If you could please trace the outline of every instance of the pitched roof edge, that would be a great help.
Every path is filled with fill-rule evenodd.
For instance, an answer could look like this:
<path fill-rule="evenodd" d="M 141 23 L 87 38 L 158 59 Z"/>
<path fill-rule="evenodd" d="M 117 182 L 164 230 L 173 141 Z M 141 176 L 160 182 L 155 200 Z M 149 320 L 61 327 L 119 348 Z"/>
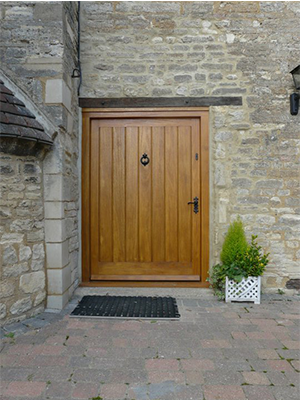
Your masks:
<path fill-rule="evenodd" d="M 58 128 L 53 124 L 37 106 L 27 94 L 17 85 L 0 69 L 0 77 L 3 81 L 5 86 L 13 92 L 16 97 L 26 104 L 26 108 L 33 113 L 37 121 L 42 125 L 44 129 L 44 133 L 49 137 L 49 142 L 53 142 L 54 138 L 56 137 L 58 132 Z"/>

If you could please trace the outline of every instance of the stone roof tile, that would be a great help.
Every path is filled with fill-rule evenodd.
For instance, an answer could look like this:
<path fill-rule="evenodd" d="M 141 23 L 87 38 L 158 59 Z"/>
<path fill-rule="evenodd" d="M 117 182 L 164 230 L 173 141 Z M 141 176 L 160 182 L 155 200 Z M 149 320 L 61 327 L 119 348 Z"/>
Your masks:
<path fill-rule="evenodd" d="M 45 132 L 43 127 L 36 119 L 34 115 L 26 108 L 24 103 L 16 97 L 14 95 L 4 84 L 0 78 L 0 136 L 7 137 L 18 137 L 23 139 L 32 140 L 48 144 L 52 144 L 53 142 L 50 136 Z"/>

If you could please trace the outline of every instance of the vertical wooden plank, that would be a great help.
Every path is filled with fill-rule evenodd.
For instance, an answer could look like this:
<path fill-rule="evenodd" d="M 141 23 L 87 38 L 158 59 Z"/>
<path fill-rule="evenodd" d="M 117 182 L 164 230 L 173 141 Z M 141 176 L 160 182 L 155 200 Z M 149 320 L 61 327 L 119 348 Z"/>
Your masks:
<path fill-rule="evenodd" d="M 90 244 L 91 246 L 90 239 L 90 133 L 90 119 L 87 114 L 83 113 L 82 120 L 82 282 L 89 282 L 90 278 Z"/>
<path fill-rule="evenodd" d="M 91 216 L 90 220 L 91 242 L 91 268 L 93 271 L 93 266 L 98 266 L 100 252 L 99 251 L 99 135 L 99 121 L 93 119 L 91 127 L 91 147 L 90 151 L 91 157 L 91 177 L 90 196 Z"/>
<path fill-rule="evenodd" d="M 192 181 L 191 160 L 191 130 L 190 126 L 180 126 L 178 129 L 178 162 L 179 166 L 178 171 L 178 199 L 179 208 L 178 216 L 179 220 L 178 222 L 179 228 L 178 235 L 178 239 L 179 261 L 191 261 L 191 242 L 192 238 L 191 231 L 192 225 L 191 223 L 192 219 L 193 205 L 188 205 L 188 201 L 192 201 L 195 196 L 192 192 L 191 179 Z"/>
<path fill-rule="evenodd" d="M 178 261 L 178 142 L 177 126 L 166 126 L 165 129 L 165 241 L 166 261 Z"/>
<path fill-rule="evenodd" d="M 126 261 L 139 261 L 139 252 L 138 248 L 139 244 L 138 231 L 138 223 L 139 225 L 138 216 L 139 212 L 138 211 L 139 207 L 138 200 L 139 196 L 138 189 L 139 184 L 138 181 L 139 156 L 138 147 L 138 127 L 127 127 L 125 132 L 126 152 Z"/>
<path fill-rule="evenodd" d="M 112 173 L 113 169 L 112 158 L 112 142 L 113 136 L 111 127 L 102 126 L 100 129 L 100 200 L 99 208 L 100 218 L 100 261 L 112 261 L 113 259 L 112 224 Z"/>
<path fill-rule="evenodd" d="M 113 130 L 113 196 L 112 200 L 113 204 L 113 261 L 116 262 L 125 261 L 126 257 L 125 250 L 126 252 L 125 239 L 125 127 L 114 127 Z"/>
<path fill-rule="evenodd" d="M 152 128 L 152 241 L 153 261 L 165 261 L 165 206 L 164 167 L 165 163 L 164 144 L 164 127 L 157 126 Z"/>
<path fill-rule="evenodd" d="M 200 269 L 201 237 L 201 204 L 200 181 L 200 166 L 201 162 L 200 145 L 200 128 L 199 119 L 193 119 L 191 128 L 192 130 L 192 152 L 191 156 L 192 172 L 192 197 L 198 197 L 199 201 L 199 214 L 192 213 L 192 252 L 193 274 L 200 276 Z M 198 154 L 198 157 L 195 156 Z"/>
<path fill-rule="evenodd" d="M 152 170 L 153 163 L 151 151 L 151 126 L 140 126 L 139 131 L 139 160 L 143 153 L 146 153 L 150 159 L 150 163 L 144 167 L 139 161 L 139 258 L 141 262 L 151 261 L 152 257 L 152 245 L 151 238 L 152 234 L 151 229 L 152 224 L 151 221 L 151 202 Z"/>

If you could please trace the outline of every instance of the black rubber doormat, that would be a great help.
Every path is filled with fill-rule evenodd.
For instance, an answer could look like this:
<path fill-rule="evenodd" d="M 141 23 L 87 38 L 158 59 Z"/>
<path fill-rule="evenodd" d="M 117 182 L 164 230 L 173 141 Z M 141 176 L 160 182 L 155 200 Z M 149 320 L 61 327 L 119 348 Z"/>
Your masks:
<path fill-rule="evenodd" d="M 175 298 L 169 297 L 119 296 L 110 296 L 84 296 L 77 306 L 70 315 L 71 317 L 118 318 L 128 319 L 132 318 L 137 319 L 178 319 L 180 316 Z"/>

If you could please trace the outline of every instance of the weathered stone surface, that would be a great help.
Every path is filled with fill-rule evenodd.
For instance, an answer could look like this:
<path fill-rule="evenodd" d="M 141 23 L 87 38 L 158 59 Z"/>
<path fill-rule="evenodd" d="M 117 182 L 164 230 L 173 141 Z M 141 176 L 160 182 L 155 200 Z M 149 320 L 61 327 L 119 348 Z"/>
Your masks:
<path fill-rule="evenodd" d="M 32 260 L 31 265 L 31 270 L 34 271 L 38 271 L 44 269 L 44 259 L 38 259 L 36 260 Z"/>
<path fill-rule="evenodd" d="M 24 293 L 32 293 L 36 292 L 45 288 L 45 273 L 42 271 L 37 271 L 39 272 L 34 272 L 23 275 L 20 279 L 20 289 L 24 291 Z"/>
<path fill-rule="evenodd" d="M 15 243 L 21 243 L 24 237 L 24 235 L 19 233 L 4 233 L 1 238 L 0 243 L 0 244 Z"/>
<path fill-rule="evenodd" d="M 3 250 L 2 262 L 4 266 L 10 264 L 10 265 L 16 263 L 18 260 L 16 251 L 14 247 L 12 246 L 5 246 Z"/>
<path fill-rule="evenodd" d="M 32 252 L 30 247 L 28 246 L 21 245 L 19 249 L 19 260 L 22 261 L 26 261 L 30 259 L 31 257 Z"/>
<path fill-rule="evenodd" d="M 6 310 L 6 305 L 4 303 L 0 303 L 0 319 L 4 319 L 5 318 L 7 313 Z"/>
<path fill-rule="evenodd" d="M 28 271 L 29 269 L 28 263 L 27 262 L 23 262 L 23 263 L 13 265 L 7 266 L 9 267 L 4 267 L 3 272 L 3 276 L 6 277 L 15 277 L 19 276 L 23 273 Z"/>
<path fill-rule="evenodd" d="M 300 279 L 291 279 L 286 282 L 286 288 L 289 289 L 295 289 L 300 290 Z"/>
<path fill-rule="evenodd" d="M 37 260 L 38 259 L 43 260 L 45 256 L 44 247 L 43 243 L 39 243 L 41 244 L 34 244 L 33 247 L 32 258 L 33 260 Z"/>
<path fill-rule="evenodd" d="M 11 314 L 15 315 L 16 314 L 22 314 L 30 309 L 32 305 L 32 302 L 30 297 L 28 297 L 21 300 L 19 300 L 12 305 L 10 309 Z"/>
<path fill-rule="evenodd" d="M 299 228 L 300 228 L 300 215 L 286 214 L 279 218 L 279 222 L 283 222 L 282 223 L 292 227 Z"/>
<path fill-rule="evenodd" d="M 13 295 L 15 290 L 15 287 L 13 283 L 8 281 L 9 280 L 2 280 L 0 283 L 0 298 L 5 298 L 9 297 Z"/>
<path fill-rule="evenodd" d="M 46 291 L 42 291 L 38 293 L 34 301 L 34 307 L 42 303 L 46 298 Z"/>

